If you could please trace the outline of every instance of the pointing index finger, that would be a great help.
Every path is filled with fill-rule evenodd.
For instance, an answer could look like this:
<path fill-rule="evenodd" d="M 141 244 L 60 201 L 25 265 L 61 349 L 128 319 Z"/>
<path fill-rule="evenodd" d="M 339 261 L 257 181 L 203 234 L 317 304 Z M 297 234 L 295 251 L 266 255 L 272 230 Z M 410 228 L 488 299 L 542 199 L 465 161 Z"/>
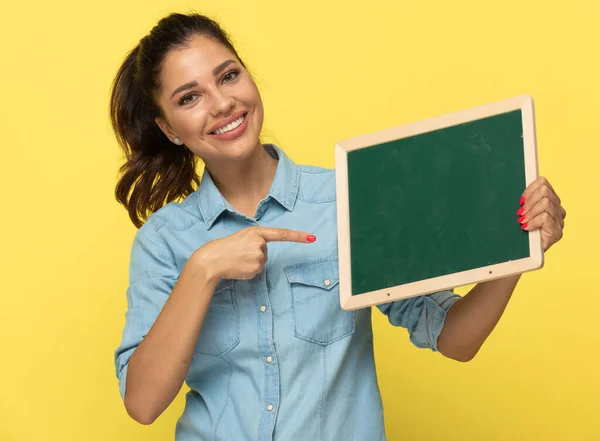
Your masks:
<path fill-rule="evenodd" d="M 264 227 L 260 227 L 259 231 L 262 236 L 266 242 L 283 241 L 287 242 L 310 243 L 315 241 L 316 237 L 312 235 L 307 233 L 289 229 L 276 228 Z"/>

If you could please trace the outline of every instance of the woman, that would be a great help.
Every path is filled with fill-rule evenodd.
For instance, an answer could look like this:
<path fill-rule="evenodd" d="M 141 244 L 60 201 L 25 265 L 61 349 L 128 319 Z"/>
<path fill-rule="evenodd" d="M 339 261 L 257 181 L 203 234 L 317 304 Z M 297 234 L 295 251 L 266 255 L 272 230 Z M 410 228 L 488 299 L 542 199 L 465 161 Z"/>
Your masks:
<path fill-rule="evenodd" d="M 111 103 L 112 124 L 127 157 L 116 192 L 138 230 L 132 247 L 126 323 L 122 341 L 114 356 L 126 412 L 139 423 L 150 424 L 170 405 L 185 380 L 190 387 L 185 409 L 176 429 L 178 441 L 225 439 L 230 440 L 385 440 L 383 414 L 375 372 L 370 309 L 343 311 L 339 307 L 334 171 L 294 164 L 278 146 L 260 143 L 264 107 L 254 81 L 220 26 L 204 16 L 175 14 L 162 19 L 126 58 L 115 79 Z M 499 319 L 520 277 L 516 276 L 479 284 L 463 298 L 448 291 L 377 306 L 393 325 L 407 328 L 412 343 L 464 362 L 475 355 Z M 565 212 L 550 184 L 543 177 L 525 189 L 517 219 L 526 231 L 541 228 L 544 251 L 561 238 Z M 195 173 L 196 157 L 206 164 L 201 181 Z"/>

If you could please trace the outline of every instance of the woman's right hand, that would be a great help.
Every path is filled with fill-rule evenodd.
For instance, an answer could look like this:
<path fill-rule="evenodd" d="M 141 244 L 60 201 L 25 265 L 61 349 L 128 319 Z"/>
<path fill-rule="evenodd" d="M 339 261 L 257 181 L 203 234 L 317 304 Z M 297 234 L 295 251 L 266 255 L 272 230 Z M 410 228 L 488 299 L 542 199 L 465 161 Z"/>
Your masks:
<path fill-rule="evenodd" d="M 282 241 L 304 243 L 311 243 L 316 240 L 316 236 L 294 230 L 254 226 L 245 228 L 229 236 L 211 241 L 195 251 L 191 258 L 209 272 L 210 279 L 226 279 L 247 280 L 251 279 L 264 270 L 264 266 L 268 259 L 267 242 Z"/>
<path fill-rule="evenodd" d="M 149 425 L 169 406 L 181 388 L 189 369 L 196 343 L 199 336 L 216 286 L 220 279 L 250 279 L 262 271 L 267 260 L 267 243 L 273 241 L 286 241 L 305 243 L 315 242 L 314 236 L 291 230 L 260 227 L 248 227 L 229 236 L 209 242 L 195 251 L 188 261 L 154 324 L 135 350 L 128 363 L 127 386 L 125 405 L 128 412 L 135 420 Z"/>

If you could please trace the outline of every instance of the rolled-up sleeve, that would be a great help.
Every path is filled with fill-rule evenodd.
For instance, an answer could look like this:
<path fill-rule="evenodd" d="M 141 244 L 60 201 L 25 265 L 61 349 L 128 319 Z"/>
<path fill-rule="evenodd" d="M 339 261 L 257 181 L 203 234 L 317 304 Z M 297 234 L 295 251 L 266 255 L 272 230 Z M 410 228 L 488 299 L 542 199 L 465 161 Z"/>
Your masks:
<path fill-rule="evenodd" d="M 438 352 L 437 340 L 445 322 L 446 316 L 449 309 L 460 296 L 451 291 L 444 291 L 436 293 L 404 299 L 380 305 L 376 305 L 380 311 L 387 316 L 390 323 L 394 326 L 403 327 L 407 329 L 410 337 L 410 341 L 418 348 L 428 348 L 435 352 Z"/>
<path fill-rule="evenodd" d="M 176 282 L 178 275 L 174 259 L 162 241 L 151 223 L 151 217 L 137 232 L 133 242 L 130 256 L 129 285 L 126 292 L 127 296 L 127 308 L 121 342 L 114 354 L 114 362 L 119 385 L 120 396 L 124 399 L 126 390 L 126 380 L 129 361 L 133 353 L 153 325 L 170 294 Z"/>

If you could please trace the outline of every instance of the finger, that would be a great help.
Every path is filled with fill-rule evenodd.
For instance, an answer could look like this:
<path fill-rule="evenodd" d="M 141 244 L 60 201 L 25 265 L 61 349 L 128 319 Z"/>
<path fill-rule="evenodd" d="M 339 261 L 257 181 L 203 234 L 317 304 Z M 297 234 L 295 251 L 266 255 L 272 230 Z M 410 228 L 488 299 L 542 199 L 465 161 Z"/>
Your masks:
<path fill-rule="evenodd" d="M 536 186 L 535 190 L 525 199 L 524 203 L 521 208 L 517 211 L 517 215 L 521 216 L 525 214 L 530 210 L 537 204 L 545 198 L 549 199 L 549 201 L 557 206 L 560 206 L 560 200 L 556 194 L 552 191 L 550 187 L 543 184 Z"/>
<path fill-rule="evenodd" d="M 263 263 L 266 263 L 268 260 L 268 248 L 266 242 L 265 242 L 261 245 L 261 249 L 263 253 Z"/>
<path fill-rule="evenodd" d="M 307 233 L 294 230 L 286 229 L 263 227 L 259 227 L 259 233 L 263 238 L 266 242 L 281 241 L 291 242 L 308 243 L 314 242 L 316 239 L 316 237 Z"/>
<path fill-rule="evenodd" d="M 529 231 L 533 231 L 537 229 L 540 229 L 547 234 L 553 236 L 558 236 L 562 235 L 562 230 L 556 222 L 553 217 L 546 212 L 544 212 L 534 218 L 526 224 L 521 225 L 523 230 Z"/>
<path fill-rule="evenodd" d="M 527 187 L 522 195 L 521 202 L 521 206 L 523 201 L 527 202 L 526 201 L 531 198 L 534 193 L 542 186 L 548 187 L 551 192 L 555 194 L 560 204 L 560 199 L 556 193 L 553 187 L 545 177 L 541 176 L 535 180 Z"/>
<path fill-rule="evenodd" d="M 559 241 L 563 236 L 563 231 L 552 217 L 547 213 L 545 212 L 536 217 L 530 222 L 522 226 L 523 229 L 527 231 L 532 231 L 538 229 L 542 229 L 542 241 L 544 246 L 544 250 L 546 250 L 555 243 Z"/>
<path fill-rule="evenodd" d="M 545 212 L 547 212 L 562 229 L 564 226 L 564 222 L 561 211 L 562 207 L 558 206 L 551 198 L 543 197 L 541 200 L 531 207 L 524 212 L 521 217 L 516 220 L 522 224 L 528 223 L 530 219 L 533 219 L 538 216 Z"/>
<path fill-rule="evenodd" d="M 552 204 L 555 208 L 555 210 L 550 212 L 554 217 L 555 220 L 564 227 L 564 220 L 566 217 L 566 210 L 562 207 L 560 198 L 548 183 L 548 186 L 540 186 L 537 191 L 533 194 L 529 204 L 530 206 L 534 203 L 538 203 L 544 200 L 544 198 L 548 198 Z M 526 213 L 528 207 L 524 206 L 525 210 L 523 211 Z M 539 196 L 541 201 L 537 202 L 537 200 Z"/>

